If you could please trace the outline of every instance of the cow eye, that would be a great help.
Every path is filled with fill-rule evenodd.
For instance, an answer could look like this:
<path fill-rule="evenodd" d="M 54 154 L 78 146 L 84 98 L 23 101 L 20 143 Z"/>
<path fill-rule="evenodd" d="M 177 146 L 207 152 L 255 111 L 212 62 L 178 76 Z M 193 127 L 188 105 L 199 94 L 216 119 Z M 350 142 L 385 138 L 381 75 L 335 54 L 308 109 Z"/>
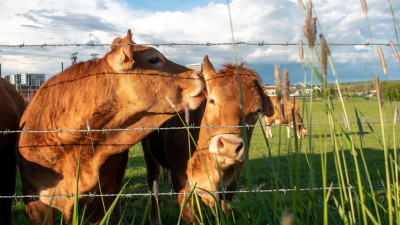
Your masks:
<path fill-rule="evenodd" d="M 157 56 L 155 56 L 151 58 L 148 60 L 149 63 L 155 65 L 163 62 L 163 60 Z"/>
<path fill-rule="evenodd" d="M 209 103 L 214 106 L 215 106 L 215 102 L 214 99 L 210 99 Z"/>

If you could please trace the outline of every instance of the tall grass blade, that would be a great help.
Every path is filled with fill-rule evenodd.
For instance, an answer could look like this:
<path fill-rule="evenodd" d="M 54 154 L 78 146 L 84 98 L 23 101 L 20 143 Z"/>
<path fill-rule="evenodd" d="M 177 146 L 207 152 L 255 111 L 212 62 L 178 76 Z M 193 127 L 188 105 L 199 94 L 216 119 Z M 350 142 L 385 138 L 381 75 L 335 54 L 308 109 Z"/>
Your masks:
<path fill-rule="evenodd" d="M 245 159 L 250 160 L 249 157 L 249 152 L 248 139 L 246 127 L 246 123 L 245 119 L 243 98 L 242 87 L 239 71 L 238 67 L 236 51 L 235 44 L 232 44 L 233 47 L 235 62 L 237 74 L 239 89 L 240 98 L 241 112 L 243 136 L 245 151 Z M 248 189 L 249 188 L 251 187 L 251 181 L 250 164 L 245 164 L 246 177 Z M 230 24 L 232 40 L 232 43 L 234 43 L 234 37 L 233 28 L 230 10 L 229 0 L 227 0 L 228 11 L 229 15 Z"/>
<path fill-rule="evenodd" d="M 78 223 L 79 209 L 79 205 L 78 194 L 79 194 L 78 190 L 79 178 L 80 160 L 81 148 L 80 149 L 78 159 L 78 163 L 76 177 L 75 197 L 74 204 L 74 208 L 72 222 L 73 225 L 77 225 Z"/>
<path fill-rule="evenodd" d="M 147 215 L 149 211 L 150 207 L 150 205 L 152 197 L 152 193 L 150 192 L 149 200 L 148 200 L 145 210 L 144 214 L 141 216 L 143 216 L 142 218 L 141 225 L 144 225 L 146 221 Z M 132 222 L 133 224 L 134 219 Z M 178 223 L 179 225 L 179 222 Z"/>
<path fill-rule="evenodd" d="M 126 186 L 132 178 L 132 176 L 125 184 L 122 188 L 118 195 L 114 200 L 112 204 L 107 211 L 101 222 L 100 221 L 99 225 L 103 225 L 107 223 L 108 225 L 108 220 L 109 220 L 112 213 L 112 212 L 117 204 L 120 197 L 122 193 Z M 144 215 L 144 218 L 146 218 L 147 212 L 147 210 Z M 152 195 L 150 193 L 150 200 L 151 202 L 151 197 Z"/>

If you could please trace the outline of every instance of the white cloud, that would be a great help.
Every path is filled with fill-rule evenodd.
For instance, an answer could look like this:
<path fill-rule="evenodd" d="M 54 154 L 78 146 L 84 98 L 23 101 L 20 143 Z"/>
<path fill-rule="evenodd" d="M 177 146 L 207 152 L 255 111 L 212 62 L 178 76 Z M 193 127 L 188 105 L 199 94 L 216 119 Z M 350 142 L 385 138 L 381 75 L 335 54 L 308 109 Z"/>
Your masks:
<path fill-rule="evenodd" d="M 38 2 L 21 0 L 1 2 L 0 13 L 0 25 L 2 29 L 0 44 L 39 44 L 50 43 L 54 44 L 69 43 L 111 43 L 115 37 L 125 35 L 127 29 L 132 29 L 136 43 L 226 43 L 232 41 L 227 5 L 211 3 L 204 7 L 197 7 L 183 12 L 179 11 L 153 12 L 132 9 L 129 4 L 119 0 L 93 0 L 83 1 L 75 0 L 65 1 L 43 0 Z M 301 27 L 304 23 L 304 15 L 296 0 L 234 0 L 230 5 L 235 41 L 274 43 L 297 43 L 301 39 L 306 43 Z M 78 51 L 78 61 L 90 59 L 90 53 L 98 53 L 101 58 L 108 50 L 106 47 L 48 47 L 44 48 L 2 48 L 1 59 L 3 74 L 34 72 L 43 72 L 50 76 L 59 73 L 61 61 L 70 66 L 70 54 Z M 313 1 L 324 34 L 329 43 L 360 43 L 369 42 L 368 28 L 359 1 L 335 0 Z M 238 57 L 255 65 L 265 74 L 269 72 L 262 65 L 285 64 L 300 64 L 298 57 L 298 47 L 272 46 L 243 46 L 237 48 Z M 173 46 L 175 47 L 162 47 L 158 49 L 170 59 L 182 64 L 198 62 L 207 54 L 216 66 L 228 61 L 233 61 L 232 46 L 188 47 Z M 395 40 L 390 10 L 386 1 L 372 0 L 368 2 L 370 24 L 374 42 L 387 43 L 390 39 Z M 371 54 L 362 46 L 355 47 L 331 47 L 335 62 L 339 64 L 364 64 L 365 60 L 371 60 Z M 400 15 L 398 3 L 395 14 Z M 290 74 L 296 75 L 296 71 Z"/>

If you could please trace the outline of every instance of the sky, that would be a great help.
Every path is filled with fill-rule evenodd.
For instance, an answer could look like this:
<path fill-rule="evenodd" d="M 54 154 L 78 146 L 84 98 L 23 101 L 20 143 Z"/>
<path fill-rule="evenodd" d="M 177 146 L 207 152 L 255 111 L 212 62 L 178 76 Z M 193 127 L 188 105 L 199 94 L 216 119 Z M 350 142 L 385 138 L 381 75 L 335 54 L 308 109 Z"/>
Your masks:
<path fill-rule="evenodd" d="M 0 5 L 0 45 L 15 44 L 84 44 L 93 42 L 97 44 L 111 44 L 114 38 L 125 36 L 128 29 L 132 29 L 134 41 L 139 44 L 150 43 L 223 43 L 232 42 L 232 37 L 227 2 L 221 0 L 211 1 L 199 0 L 195 1 L 175 0 L 156 1 L 140 0 L 70 0 L 66 1 L 44 0 L 1 0 Z M 252 43 L 298 43 L 301 39 L 305 44 L 303 52 L 307 52 L 306 39 L 300 26 L 304 25 L 305 16 L 296 0 L 231 0 L 229 6 L 231 11 L 234 40 Z M 59 73 L 62 61 L 65 68 L 71 65 L 70 54 L 78 52 L 78 61 L 90 60 L 92 52 L 102 57 L 109 51 L 109 47 L 90 47 L 0 47 L 0 61 L 3 75 L 22 73 L 45 73 L 47 79 Z M 321 28 L 317 29 L 317 35 L 323 33 L 328 43 L 347 44 L 361 44 L 371 42 L 369 35 L 367 22 L 359 0 L 314 0 L 313 2 Z M 285 67 L 289 72 L 291 83 L 303 81 L 303 67 L 299 57 L 298 46 L 252 46 L 242 45 L 236 46 L 237 58 L 246 62 L 259 73 L 264 83 L 274 83 L 274 64 L 279 65 L 282 71 Z M 372 80 L 375 72 L 370 46 L 336 46 L 330 48 L 333 62 L 340 81 L 353 81 Z M 204 56 L 208 55 L 215 68 L 220 68 L 223 63 L 234 61 L 233 46 L 177 46 L 169 47 L 156 48 L 169 59 L 182 65 L 202 62 Z M 386 0 L 367 0 L 369 21 L 371 30 L 372 42 L 387 44 L 390 40 L 397 43 L 391 10 Z M 382 45 L 388 70 L 387 79 L 392 80 L 400 80 L 399 63 L 395 60 L 392 49 L 388 46 Z M 374 49 L 376 73 L 380 79 L 385 79 L 379 60 L 376 46 Z M 392 1 L 394 14 L 400 19 L 400 1 Z M 331 68 L 328 67 L 328 82 L 334 81 Z M 308 61 L 313 58 L 308 50 Z M 310 80 L 309 72 L 306 80 Z"/>

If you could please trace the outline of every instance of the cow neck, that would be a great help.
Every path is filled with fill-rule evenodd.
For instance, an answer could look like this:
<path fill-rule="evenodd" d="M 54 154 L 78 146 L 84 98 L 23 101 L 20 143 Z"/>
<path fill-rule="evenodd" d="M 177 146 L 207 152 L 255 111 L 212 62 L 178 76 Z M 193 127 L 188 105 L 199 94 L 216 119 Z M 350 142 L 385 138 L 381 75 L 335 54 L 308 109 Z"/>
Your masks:
<path fill-rule="evenodd" d="M 205 122 L 205 117 L 206 115 L 204 114 L 206 110 L 207 104 L 207 99 L 204 99 L 204 100 L 200 106 L 196 110 L 192 111 L 190 121 L 193 122 L 198 126 L 204 127 L 206 126 L 204 120 Z M 198 133 L 197 132 L 194 134 L 198 134 L 198 138 L 194 136 L 194 139 L 197 140 L 197 145 L 198 149 L 207 149 L 208 151 L 209 146 L 207 143 L 206 138 L 207 128 L 200 128 Z"/>

